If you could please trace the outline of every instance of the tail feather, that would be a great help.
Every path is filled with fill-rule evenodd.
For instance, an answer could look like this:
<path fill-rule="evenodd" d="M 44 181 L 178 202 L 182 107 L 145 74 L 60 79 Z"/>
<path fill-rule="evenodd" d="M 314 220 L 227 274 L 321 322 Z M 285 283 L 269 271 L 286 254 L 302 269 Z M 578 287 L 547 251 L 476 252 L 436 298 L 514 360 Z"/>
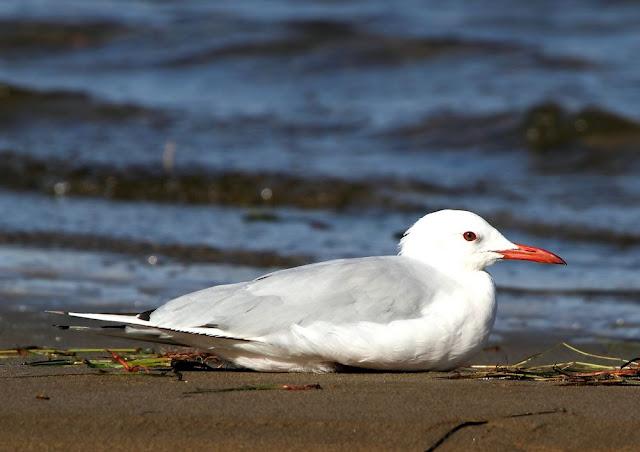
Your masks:
<path fill-rule="evenodd" d="M 112 337 L 138 341 L 157 343 L 176 346 L 185 346 L 186 344 L 175 340 L 172 335 L 155 328 L 142 328 L 125 325 L 118 325 L 94 327 L 71 325 L 56 325 L 61 329 L 75 332 L 95 334 L 102 336 Z"/>
<path fill-rule="evenodd" d="M 116 332 L 116 328 L 110 327 L 111 331 L 107 335 L 136 340 L 165 343 L 208 349 L 231 345 L 235 343 L 254 341 L 256 339 L 243 338 L 230 335 L 215 327 L 202 327 L 174 328 L 157 325 L 150 321 L 148 315 L 85 313 L 55 311 L 45 311 L 54 314 L 110 322 L 119 323 L 120 331 Z M 97 332 L 104 335 L 109 328 L 93 328 L 90 332 Z M 90 327 L 73 327 L 74 330 L 82 330 Z M 143 328 L 134 328 L 133 326 L 141 327 Z"/>
<path fill-rule="evenodd" d="M 84 318 L 103 321 L 123 323 L 133 325 L 145 326 L 149 327 L 154 325 L 148 320 L 140 319 L 137 315 L 110 314 L 92 313 L 65 312 L 63 311 L 45 311 L 52 314 L 65 315 L 73 317 Z"/>

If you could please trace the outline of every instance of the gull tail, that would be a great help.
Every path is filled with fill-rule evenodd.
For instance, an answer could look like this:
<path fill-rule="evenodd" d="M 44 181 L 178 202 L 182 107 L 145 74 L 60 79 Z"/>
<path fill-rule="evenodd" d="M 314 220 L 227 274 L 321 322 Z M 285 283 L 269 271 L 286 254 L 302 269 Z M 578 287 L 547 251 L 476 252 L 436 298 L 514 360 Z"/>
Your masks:
<path fill-rule="evenodd" d="M 94 327 L 63 325 L 58 327 L 62 329 L 80 332 L 87 332 L 133 340 L 191 347 L 210 350 L 216 348 L 224 348 L 239 343 L 253 341 L 252 339 L 247 339 L 230 335 L 215 327 L 203 326 L 204 327 L 174 328 L 157 325 L 150 321 L 151 310 L 136 314 L 80 313 L 76 312 L 54 311 L 46 311 L 47 313 L 108 322 L 114 322 L 119 325 Z"/>
<path fill-rule="evenodd" d="M 82 333 L 87 333 L 130 340 L 156 343 L 175 346 L 184 346 L 186 345 L 175 340 L 173 336 L 155 328 L 136 327 L 127 325 L 116 325 L 93 327 L 73 325 L 56 325 L 59 329 Z"/>
<path fill-rule="evenodd" d="M 61 311 L 44 311 L 51 314 L 62 315 L 73 317 L 84 318 L 103 321 L 123 323 L 129 325 L 135 325 L 151 327 L 154 325 L 150 321 L 149 314 L 153 311 L 146 311 L 142 313 L 133 315 L 129 314 L 113 314 L 91 313 L 81 313 Z"/>
<path fill-rule="evenodd" d="M 177 346 L 184 346 L 185 344 L 176 340 L 172 335 L 158 328 L 154 328 L 149 320 L 149 315 L 151 311 L 146 311 L 142 313 L 133 315 L 129 314 L 75 313 L 77 312 L 53 311 L 46 311 L 47 313 L 94 320 L 120 323 L 117 325 L 113 325 L 93 327 L 73 325 L 56 325 L 59 329 L 83 333 L 89 333 L 131 340 L 158 343 Z"/>

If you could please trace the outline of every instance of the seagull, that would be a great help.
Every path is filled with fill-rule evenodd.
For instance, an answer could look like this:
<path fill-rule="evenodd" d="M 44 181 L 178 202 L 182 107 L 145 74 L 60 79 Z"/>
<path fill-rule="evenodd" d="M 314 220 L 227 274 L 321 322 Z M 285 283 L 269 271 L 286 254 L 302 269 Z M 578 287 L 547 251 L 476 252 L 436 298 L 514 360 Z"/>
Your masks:
<path fill-rule="evenodd" d="M 495 287 L 486 267 L 500 260 L 523 260 L 551 264 L 567 264 L 561 257 L 540 248 L 512 243 L 481 217 L 471 212 L 459 210 L 441 210 L 424 216 L 409 228 L 400 240 L 398 254 L 333 260 L 276 271 L 249 281 L 212 287 L 178 297 L 153 310 L 134 315 L 67 312 L 69 316 L 119 323 L 129 337 L 189 346 L 210 351 L 236 367 L 268 372 L 334 372 L 345 368 L 402 371 L 450 370 L 464 364 L 486 345 L 496 317 Z"/>

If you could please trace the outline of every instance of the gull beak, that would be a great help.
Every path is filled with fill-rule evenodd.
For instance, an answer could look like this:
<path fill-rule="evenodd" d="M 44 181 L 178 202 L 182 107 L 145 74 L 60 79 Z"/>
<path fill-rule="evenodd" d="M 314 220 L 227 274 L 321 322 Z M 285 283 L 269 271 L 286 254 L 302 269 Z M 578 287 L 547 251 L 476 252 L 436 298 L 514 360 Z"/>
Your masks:
<path fill-rule="evenodd" d="M 516 244 L 517 248 L 497 252 L 502 255 L 504 259 L 517 260 L 526 260 L 540 263 L 555 264 L 561 264 L 566 265 L 566 262 L 560 257 L 553 253 L 543 249 L 520 244 Z"/>

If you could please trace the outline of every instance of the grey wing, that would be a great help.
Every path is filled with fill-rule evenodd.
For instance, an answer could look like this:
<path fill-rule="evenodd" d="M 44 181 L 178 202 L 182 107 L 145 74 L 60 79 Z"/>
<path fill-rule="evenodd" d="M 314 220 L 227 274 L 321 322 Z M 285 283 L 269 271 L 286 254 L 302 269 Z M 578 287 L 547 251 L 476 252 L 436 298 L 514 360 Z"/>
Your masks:
<path fill-rule="evenodd" d="M 420 317 L 422 308 L 432 299 L 439 284 L 433 280 L 444 278 L 432 268 L 406 257 L 396 256 L 382 256 L 330 261 L 279 271 L 248 282 L 213 287 L 179 297 L 160 307 L 151 314 L 151 321 L 156 325 L 169 328 L 212 327 L 240 337 L 257 337 L 288 328 L 295 324 L 303 326 L 320 320 L 340 324 L 362 321 L 385 323 L 395 320 Z"/>

